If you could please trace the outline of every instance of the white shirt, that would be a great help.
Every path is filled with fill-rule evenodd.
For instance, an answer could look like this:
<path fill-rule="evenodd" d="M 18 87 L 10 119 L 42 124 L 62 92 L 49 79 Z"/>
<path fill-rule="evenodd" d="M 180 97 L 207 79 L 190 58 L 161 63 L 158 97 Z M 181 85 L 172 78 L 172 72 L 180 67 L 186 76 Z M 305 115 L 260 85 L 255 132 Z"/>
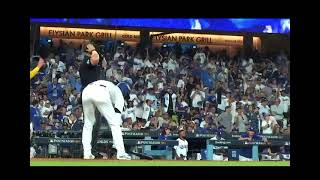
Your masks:
<path fill-rule="evenodd" d="M 144 68 L 144 64 L 142 60 L 143 59 L 134 58 L 134 63 L 133 68 L 135 71 L 140 70 L 143 66 Z"/>
<path fill-rule="evenodd" d="M 269 124 L 269 127 L 263 130 L 262 128 L 263 134 L 272 134 L 273 133 L 272 129 L 272 125 L 270 124 L 274 123 L 272 124 L 277 124 L 277 123 L 274 117 L 271 116 L 269 117 L 270 119 L 268 122 L 265 120 L 262 121 L 262 126 L 261 124 L 262 127 L 268 124 Z"/>
<path fill-rule="evenodd" d="M 153 64 L 148 60 L 150 59 L 145 59 L 144 63 L 145 67 L 149 67 L 153 68 L 154 67 Z"/>
<path fill-rule="evenodd" d="M 237 116 L 236 109 L 236 101 L 232 102 L 230 106 L 231 106 L 232 121 L 233 124 L 235 120 L 235 118 L 236 114 Z"/>
<path fill-rule="evenodd" d="M 204 128 L 204 127 L 206 123 L 207 122 L 203 121 L 200 123 L 200 127 L 203 128 Z"/>
<path fill-rule="evenodd" d="M 264 107 L 262 105 L 258 106 L 259 108 L 259 112 L 260 116 L 263 112 L 266 113 L 270 113 L 270 109 L 268 105 L 265 106 L 267 107 Z"/>
<path fill-rule="evenodd" d="M 136 107 L 135 109 L 135 113 L 136 117 L 141 118 L 147 120 L 148 120 L 148 119 L 151 109 L 145 102 L 142 107 Z"/>
<path fill-rule="evenodd" d="M 131 108 L 127 108 L 124 113 L 124 118 L 126 119 L 127 118 L 131 118 L 133 123 L 134 122 L 136 121 L 135 110 L 135 108 L 133 107 L 129 107 Z"/>
<path fill-rule="evenodd" d="M 168 71 L 171 70 L 173 70 L 175 73 L 175 70 L 177 66 L 177 64 L 175 60 L 171 59 L 168 61 L 167 67 Z"/>
<path fill-rule="evenodd" d="M 256 83 L 255 90 L 259 92 L 263 89 L 266 87 L 262 84 L 259 85 L 257 84 Z"/>
<path fill-rule="evenodd" d="M 57 71 L 63 72 L 67 69 L 66 68 L 65 64 L 61 61 L 60 60 L 58 66 Z"/>
<path fill-rule="evenodd" d="M 184 88 L 185 86 L 185 82 L 181 79 L 180 78 L 177 84 L 177 87 L 180 88 Z"/>
<path fill-rule="evenodd" d="M 284 109 L 283 105 L 279 104 L 278 106 L 274 104 L 274 105 L 271 106 L 271 111 L 273 116 L 275 116 L 275 119 L 278 120 L 282 120 L 284 116 L 283 113 L 284 113 Z"/>
<path fill-rule="evenodd" d="M 224 111 L 226 106 L 227 106 L 228 102 L 228 98 L 227 100 L 226 96 L 222 95 L 221 98 L 221 104 L 218 104 L 218 107 L 219 109 Z M 217 94 L 216 97 L 217 99 Z"/>
<path fill-rule="evenodd" d="M 118 60 L 118 58 L 122 55 L 123 58 L 125 56 L 124 53 L 120 53 L 116 52 L 114 55 L 114 60 Z"/>
<path fill-rule="evenodd" d="M 290 106 L 290 98 L 287 96 L 280 96 L 279 98 L 280 100 L 280 104 L 283 106 L 284 112 L 288 112 L 288 110 Z"/>
<path fill-rule="evenodd" d="M 139 100 L 136 94 L 131 93 L 129 96 L 130 96 L 130 99 L 128 100 L 133 101 L 133 105 L 136 106 L 137 106 L 140 101 Z"/>
<path fill-rule="evenodd" d="M 192 106 L 195 107 L 199 107 L 199 108 L 203 106 L 199 105 L 198 106 L 198 102 L 203 101 L 203 100 L 205 97 L 205 93 L 203 91 L 199 91 L 200 93 L 201 94 L 197 94 L 193 97 L 192 102 Z M 192 91 L 191 95 L 189 96 L 192 97 L 195 92 L 196 94 L 196 91 Z"/>
<path fill-rule="evenodd" d="M 41 108 L 41 116 L 43 117 L 48 116 L 43 114 L 46 112 L 51 112 L 53 109 L 51 106 L 48 108 L 44 106 Z"/>
<path fill-rule="evenodd" d="M 185 156 L 184 160 L 187 160 L 186 156 L 187 157 L 188 148 L 188 144 L 187 140 L 183 140 L 179 138 L 177 139 L 178 143 L 178 146 L 174 146 L 174 148 L 178 156 L 181 157 L 181 155 Z"/>
<path fill-rule="evenodd" d="M 243 104 L 241 105 L 251 105 L 253 103 L 251 101 L 247 100 L 246 101 L 242 100 L 239 102 Z"/>

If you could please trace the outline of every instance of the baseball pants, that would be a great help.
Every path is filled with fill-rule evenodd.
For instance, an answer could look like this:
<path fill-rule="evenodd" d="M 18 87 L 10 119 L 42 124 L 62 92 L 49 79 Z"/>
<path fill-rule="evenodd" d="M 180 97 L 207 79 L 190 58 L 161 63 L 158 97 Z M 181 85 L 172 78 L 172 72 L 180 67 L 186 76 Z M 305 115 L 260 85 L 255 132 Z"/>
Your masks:
<path fill-rule="evenodd" d="M 117 155 L 125 154 L 125 150 L 123 142 L 122 132 L 120 126 L 122 122 L 121 115 L 120 113 L 116 113 L 113 106 L 111 101 L 110 94 L 107 87 L 96 84 L 90 84 L 83 90 L 82 99 L 84 115 L 84 124 L 82 136 L 82 141 L 84 152 L 84 156 L 88 156 L 91 155 L 91 151 L 92 147 L 91 148 L 92 135 L 93 127 L 96 121 L 95 114 L 95 108 L 97 108 L 100 113 L 106 118 L 112 132 L 113 142 L 114 145 L 117 150 Z"/>

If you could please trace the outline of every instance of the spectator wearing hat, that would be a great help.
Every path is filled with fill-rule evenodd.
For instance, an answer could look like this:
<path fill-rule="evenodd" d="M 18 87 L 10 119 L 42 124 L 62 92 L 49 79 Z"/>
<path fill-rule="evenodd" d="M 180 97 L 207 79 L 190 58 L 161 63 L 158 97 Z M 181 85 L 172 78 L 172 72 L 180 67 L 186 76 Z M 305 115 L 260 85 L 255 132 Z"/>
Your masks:
<path fill-rule="evenodd" d="M 228 106 L 225 108 L 225 112 L 222 113 L 218 116 L 217 121 L 219 125 L 219 126 L 223 126 L 224 127 L 226 132 L 229 133 L 231 132 L 232 128 L 232 119 L 231 108 L 232 107 Z"/>
<path fill-rule="evenodd" d="M 256 134 L 253 128 L 248 128 L 246 133 L 241 135 L 239 138 L 240 141 L 259 141 L 264 140 L 262 141 L 267 141 L 267 139 L 263 138 L 260 136 L 256 135 Z M 239 158 L 240 161 L 252 161 L 252 147 L 244 147 L 240 149 Z"/>
<path fill-rule="evenodd" d="M 262 121 L 261 127 L 262 129 L 262 133 L 265 134 L 273 134 L 273 129 L 276 127 L 277 123 L 276 119 L 268 113 L 263 113 L 262 116 L 263 116 Z"/>

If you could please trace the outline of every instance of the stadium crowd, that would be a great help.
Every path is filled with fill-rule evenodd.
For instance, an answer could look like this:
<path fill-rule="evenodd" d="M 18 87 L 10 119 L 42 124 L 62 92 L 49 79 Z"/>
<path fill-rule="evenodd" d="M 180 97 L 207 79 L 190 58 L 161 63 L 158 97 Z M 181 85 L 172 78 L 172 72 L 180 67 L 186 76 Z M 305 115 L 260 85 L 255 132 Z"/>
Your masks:
<path fill-rule="evenodd" d="M 290 80 L 289 71 L 290 57 L 283 52 L 266 56 L 256 51 L 249 57 L 244 57 L 239 53 L 233 57 L 229 57 L 225 51 L 214 52 L 207 47 L 184 49 L 178 43 L 171 47 L 149 48 L 132 47 L 120 44 L 113 50 L 105 48 L 99 52 L 103 55 L 99 64 L 101 68 L 101 78 L 117 83 L 123 80 L 131 79 L 133 83 L 132 91 L 126 109 L 123 114 L 123 130 L 161 131 L 170 129 L 172 133 L 184 128 L 188 133 L 213 133 L 221 130 L 230 133 L 244 133 L 250 126 L 262 134 L 290 134 Z M 80 94 L 81 86 L 79 74 L 79 67 L 85 55 L 82 47 L 74 48 L 61 40 L 58 48 L 51 46 L 49 56 L 46 60 L 46 67 L 31 80 L 30 103 L 30 118 L 33 123 L 34 130 L 56 130 L 67 129 L 81 131 L 83 124 L 83 112 L 80 103 Z"/>

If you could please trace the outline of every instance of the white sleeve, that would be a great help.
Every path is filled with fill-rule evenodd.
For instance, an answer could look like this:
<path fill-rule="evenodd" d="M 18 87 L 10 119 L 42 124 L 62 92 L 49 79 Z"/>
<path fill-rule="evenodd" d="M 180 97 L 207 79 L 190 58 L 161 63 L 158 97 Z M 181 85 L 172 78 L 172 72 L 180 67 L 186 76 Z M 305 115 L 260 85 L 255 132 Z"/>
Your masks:
<path fill-rule="evenodd" d="M 143 112 L 142 119 L 144 119 L 148 120 L 149 115 L 149 111 L 151 111 L 147 109 L 151 107 L 145 107 L 144 105 L 143 109 Z"/>
<path fill-rule="evenodd" d="M 192 97 L 195 92 L 196 91 L 192 91 L 191 96 L 190 94 L 190 99 Z"/>

